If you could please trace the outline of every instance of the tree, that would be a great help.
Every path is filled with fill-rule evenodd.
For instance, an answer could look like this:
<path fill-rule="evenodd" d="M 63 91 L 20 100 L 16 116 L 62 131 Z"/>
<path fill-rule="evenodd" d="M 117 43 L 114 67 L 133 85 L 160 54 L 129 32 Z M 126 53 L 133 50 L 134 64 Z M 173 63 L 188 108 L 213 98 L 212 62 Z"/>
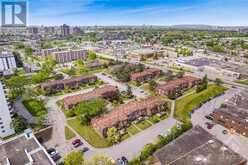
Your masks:
<path fill-rule="evenodd" d="M 220 79 L 218 78 L 217 78 L 216 77 L 215 84 L 219 86 L 224 82 Z"/>
<path fill-rule="evenodd" d="M 26 78 L 22 75 L 16 75 L 18 76 L 13 76 L 9 79 L 6 82 L 7 85 L 10 90 L 11 97 L 14 98 L 15 98 L 22 95 L 24 91 L 24 86 L 25 86 L 27 82 Z"/>
<path fill-rule="evenodd" d="M 132 92 L 132 88 L 128 85 L 127 86 L 127 95 L 130 99 L 131 98 L 134 96 Z"/>
<path fill-rule="evenodd" d="M 197 94 L 198 93 L 206 89 L 207 89 L 208 85 L 208 80 L 207 75 L 205 75 L 201 83 L 201 84 L 198 85 L 196 89 Z"/>
<path fill-rule="evenodd" d="M 94 155 L 89 162 L 86 162 L 85 165 L 113 165 L 113 161 L 112 158 L 106 155 L 98 154 L 99 155 Z"/>
<path fill-rule="evenodd" d="M 27 130 L 27 124 L 26 120 L 22 117 L 21 116 L 18 116 L 14 117 L 14 118 L 11 123 L 11 128 L 15 128 L 14 129 L 16 133 L 20 133 L 24 131 L 26 128 Z"/>
<path fill-rule="evenodd" d="M 88 51 L 88 59 L 91 60 L 95 60 L 97 57 L 96 53 L 92 51 Z"/>
<path fill-rule="evenodd" d="M 154 90 L 157 85 L 157 82 L 153 80 L 150 80 L 149 82 L 149 86 L 150 90 Z"/>
<path fill-rule="evenodd" d="M 25 55 L 27 56 L 31 56 L 33 53 L 33 49 L 30 47 L 26 47 L 25 50 Z"/>
<path fill-rule="evenodd" d="M 64 158 L 64 164 L 67 165 L 83 165 L 84 161 L 82 152 L 78 151 L 74 151 L 70 153 Z"/>
<path fill-rule="evenodd" d="M 114 127 L 110 128 L 107 130 L 107 137 L 110 142 L 114 143 L 118 143 L 120 140 L 120 136 L 117 129 Z"/>

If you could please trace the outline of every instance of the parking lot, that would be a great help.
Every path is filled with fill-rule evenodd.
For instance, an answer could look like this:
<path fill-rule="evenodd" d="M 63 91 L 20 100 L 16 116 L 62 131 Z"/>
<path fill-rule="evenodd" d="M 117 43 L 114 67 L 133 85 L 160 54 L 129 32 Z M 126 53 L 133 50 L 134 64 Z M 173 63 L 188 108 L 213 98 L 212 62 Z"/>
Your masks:
<path fill-rule="evenodd" d="M 228 130 L 226 135 L 223 132 L 223 130 L 227 130 L 227 129 L 220 125 L 216 124 L 214 124 L 213 128 L 209 129 L 207 127 L 206 122 L 212 123 L 212 121 L 204 117 L 208 115 L 213 112 L 215 108 L 217 108 L 224 102 L 228 99 L 232 97 L 236 93 L 243 89 L 234 88 L 229 89 L 224 95 L 218 97 L 208 102 L 198 109 L 192 114 L 191 118 L 193 125 L 200 125 L 210 133 L 214 135 L 218 139 L 235 151 L 241 155 L 246 158 L 248 158 L 248 154 L 247 150 L 248 146 L 248 138 L 242 136 L 237 134 L 231 134 Z"/>

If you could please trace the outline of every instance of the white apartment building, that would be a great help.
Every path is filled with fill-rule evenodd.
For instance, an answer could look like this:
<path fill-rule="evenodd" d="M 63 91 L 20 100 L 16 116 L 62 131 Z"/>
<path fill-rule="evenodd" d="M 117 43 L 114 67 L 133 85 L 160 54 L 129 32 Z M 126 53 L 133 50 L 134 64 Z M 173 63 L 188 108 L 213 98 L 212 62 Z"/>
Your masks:
<path fill-rule="evenodd" d="M 2 51 L 0 54 L 0 72 L 8 70 L 16 69 L 17 68 L 15 58 L 13 54 L 11 52 L 7 51 Z"/>
<path fill-rule="evenodd" d="M 12 108 L 7 101 L 7 100 L 5 96 L 4 86 L 0 81 L 0 106 L 1 104 L 0 111 L 0 137 L 3 138 L 11 135 L 15 133 L 14 129 L 10 128 L 12 127 L 10 126 L 12 121 L 11 117 L 11 113 L 13 109 Z"/>

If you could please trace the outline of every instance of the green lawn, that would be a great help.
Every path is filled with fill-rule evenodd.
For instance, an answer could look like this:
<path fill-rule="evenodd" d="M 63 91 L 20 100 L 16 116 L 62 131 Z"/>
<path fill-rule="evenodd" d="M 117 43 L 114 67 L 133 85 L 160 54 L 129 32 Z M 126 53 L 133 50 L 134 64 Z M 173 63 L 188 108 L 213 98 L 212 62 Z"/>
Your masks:
<path fill-rule="evenodd" d="M 137 127 L 143 130 L 150 127 L 151 126 L 153 125 L 151 124 L 145 120 L 143 121 L 142 121 L 136 124 Z"/>
<path fill-rule="evenodd" d="M 47 114 L 47 112 L 43 102 L 35 99 L 30 99 L 28 100 L 24 100 L 23 103 L 27 110 L 35 117 L 40 117 Z"/>
<path fill-rule="evenodd" d="M 81 124 L 79 119 L 71 119 L 73 120 L 68 120 L 68 124 L 83 138 L 90 144 L 95 147 L 98 148 L 103 148 L 111 146 L 111 145 L 106 139 L 102 137 L 90 126 L 83 125 Z"/>
<path fill-rule="evenodd" d="M 133 135 L 139 133 L 137 132 L 141 132 L 139 130 L 132 125 L 130 126 L 126 129 L 127 131 L 128 132 Z"/>
<path fill-rule="evenodd" d="M 247 85 L 248 85 L 248 79 L 244 79 L 246 80 L 239 80 L 235 82 L 237 83 Z"/>
<path fill-rule="evenodd" d="M 182 121 L 186 121 L 185 122 L 189 120 L 189 112 L 198 107 L 203 103 L 216 96 L 224 92 L 227 88 L 221 86 L 213 85 L 209 85 L 207 89 L 199 93 L 193 93 L 189 95 L 176 100 L 176 110 L 175 114 L 176 118 Z"/>
<path fill-rule="evenodd" d="M 73 132 L 67 127 L 65 127 L 65 134 L 66 140 L 69 140 L 75 137 L 76 136 L 74 132 Z"/>

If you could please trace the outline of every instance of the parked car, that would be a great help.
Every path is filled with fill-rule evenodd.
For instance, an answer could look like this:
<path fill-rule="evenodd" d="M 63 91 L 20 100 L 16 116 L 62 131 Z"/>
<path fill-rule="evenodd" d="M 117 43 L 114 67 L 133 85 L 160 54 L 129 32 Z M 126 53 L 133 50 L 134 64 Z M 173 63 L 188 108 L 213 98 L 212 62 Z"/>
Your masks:
<path fill-rule="evenodd" d="M 126 165 L 126 164 L 122 159 L 118 158 L 116 161 L 116 165 Z"/>
<path fill-rule="evenodd" d="M 55 162 L 59 160 L 61 157 L 59 154 L 57 154 L 52 157 L 52 158 Z"/>
<path fill-rule="evenodd" d="M 121 157 L 121 158 L 125 163 L 127 165 L 128 163 L 128 159 L 124 156 Z"/>
<path fill-rule="evenodd" d="M 213 117 L 210 115 L 206 115 L 205 118 L 209 120 L 213 121 Z"/>
<path fill-rule="evenodd" d="M 83 153 L 88 151 L 90 149 L 87 147 L 83 147 L 82 151 L 81 149 L 80 151 Z"/>
<path fill-rule="evenodd" d="M 207 122 L 204 124 L 206 124 L 208 129 L 212 129 L 214 125 L 215 124 Z"/>
<path fill-rule="evenodd" d="M 50 149 L 47 149 L 47 153 L 52 157 L 56 155 L 57 154 L 59 153 L 55 150 L 57 149 L 52 148 L 48 148 Z"/>
<path fill-rule="evenodd" d="M 76 148 L 83 144 L 83 141 L 82 143 L 80 139 L 75 139 L 72 143 L 72 145 Z"/>
<path fill-rule="evenodd" d="M 228 134 L 228 131 L 227 130 L 223 130 L 222 133 L 224 134 Z"/>

